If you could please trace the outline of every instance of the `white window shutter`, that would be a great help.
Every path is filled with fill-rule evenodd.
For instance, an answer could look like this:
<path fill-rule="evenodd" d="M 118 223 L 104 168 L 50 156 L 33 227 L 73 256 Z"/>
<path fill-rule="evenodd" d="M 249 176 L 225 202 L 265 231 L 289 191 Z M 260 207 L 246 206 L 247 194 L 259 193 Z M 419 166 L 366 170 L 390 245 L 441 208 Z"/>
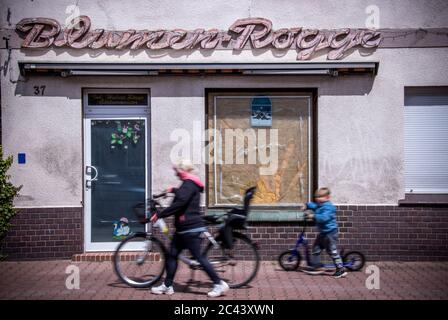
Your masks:
<path fill-rule="evenodd" d="M 446 87 L 438 88 L 405 88 L 405 125 L 404 129 L 405 165 L 405 184 L 406 192 L 419 193 L 448 193 L 448 91 Z"/>

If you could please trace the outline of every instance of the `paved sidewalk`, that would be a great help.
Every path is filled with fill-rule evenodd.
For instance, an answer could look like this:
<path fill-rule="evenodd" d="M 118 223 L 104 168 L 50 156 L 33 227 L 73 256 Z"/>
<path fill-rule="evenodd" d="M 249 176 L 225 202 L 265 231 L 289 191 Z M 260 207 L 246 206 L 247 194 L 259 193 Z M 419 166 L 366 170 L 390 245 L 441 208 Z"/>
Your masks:
<path fill-rule="evenodd" d="M 264 261 L 261 266 L 258 275 L 249 287 L 230 290 L 224 299 L 278 300 L 295 299 L 448 299 L 448 263 L 381 262 L 368 264 L 376 264 L 380 269 L 380 290 L 367 289 L 365 283 L 369 275 L 364 271 L 349 273 L 346 279 L 334 279 L 328 275 L 308 275 L 302 272 L 284 272 L 276 262 Z M 191 272 L 182 264 L 175 279 L 176 294 L 172 296 L 154 296 L 146 289 L 135 289 L 118 282 L 110 262 L 73 262 L 69 260 L 20 262 L 0 262 L 0 299 L 145 299 L 152 300 L 159 299 L 188 300 L 208 299 L 206 293 L 212 285 L 201 271 L 196 271 L 195 283 L 187 285 Z M 80 289 L 68 290 L 65 285 L 68 276 L 65 272 L 67 267 L 72 264 L 80 267 Z"/>

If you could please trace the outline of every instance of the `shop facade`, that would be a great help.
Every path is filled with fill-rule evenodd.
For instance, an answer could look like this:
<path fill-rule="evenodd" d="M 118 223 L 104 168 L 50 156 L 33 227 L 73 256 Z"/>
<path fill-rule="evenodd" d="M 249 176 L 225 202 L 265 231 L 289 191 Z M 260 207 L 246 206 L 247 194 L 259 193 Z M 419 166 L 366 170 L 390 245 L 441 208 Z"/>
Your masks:
<path fill-rule="evenodd" d="M 175 157 L 191 158 L 207 187 L 202 202 L 205 213 L 224 213 L 228 207 L 239 204 L 245 189 L 254 185 L 258 188 L 250 218 L 249 234 L 259 245 L 263 259 L 273 259 L 294 242 L 303 216 L 299 204 L 310 200 L 316 187 L 329 186 L 338 209 L 341 246 L 363 251 L 370 260 L 446 260 L 448 256 L 447 236 L 448 226 L 448 50 L 447 5 L 438 1 L 393 3 L 382 1 L 372 8 L 368 2 L 349 2 L 350 12 L 343 6 L 291 2 L 289 10 L 268 1 L 254 4 L 249 1 L 201 2 L 192 9 L 190 2 L 174 1 L 158 4 L 136 1 L 125 7 L 121 2 L 78 2 L 76 7 L 69 1 L 50 2 L 3 1 L 1 22 L 3 37 L 1 48 L 1 142 L 5 153 L 16 157 L 11 172 L 12 182 L 23 187 L 15 205 L 20 209 L 2 249 L 13 259 L 71 258 L 74 254 L 112 251 L 123 234 L 144 228 L 135 219 L 131 207 L 176 182 L 171 166 Z"/>

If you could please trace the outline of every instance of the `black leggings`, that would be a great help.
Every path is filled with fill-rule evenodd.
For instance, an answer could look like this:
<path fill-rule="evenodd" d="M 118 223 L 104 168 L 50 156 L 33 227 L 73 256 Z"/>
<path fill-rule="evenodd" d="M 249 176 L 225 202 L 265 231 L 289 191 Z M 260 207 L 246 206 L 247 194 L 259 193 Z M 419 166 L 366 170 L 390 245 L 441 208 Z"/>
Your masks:
<path fill-rule="evenodd" d="M 170 250 L 166 262 L 166 278 L 164 282 L 166 286 L 172 286 L 174 277 L 177 270 L 178 262 L 178 257 L 183 249 L 188 249 L 192 255 L 201 265 L 210 278 L 215 284 L 219 284 L 221 280 L 215 271 L 210 263 L 205 256 L 201 254 L 201 241 L 200 232 L 194 232 L 196 233 L 175 234 L 171 243 Z"/>

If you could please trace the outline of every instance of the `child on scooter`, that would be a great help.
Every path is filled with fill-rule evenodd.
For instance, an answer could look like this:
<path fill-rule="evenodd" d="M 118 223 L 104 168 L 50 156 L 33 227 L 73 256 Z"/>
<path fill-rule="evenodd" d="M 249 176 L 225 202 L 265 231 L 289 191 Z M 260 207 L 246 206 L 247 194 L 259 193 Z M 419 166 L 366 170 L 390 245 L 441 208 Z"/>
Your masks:
<path fill-rule="evenodd" d="M 336 267 L 336 271 L 333 275 L 333 277 L 338 278 L 344 277 L 348 274 L 343 266 L 343 262 L 337 249 L 338 229 L 338 225 L 336 219 L 336 208 L 330 200 L 330 189 L 325 187 L 317 190 L 314 195 L 315 202 L 308 202 L 303 209 L 313 210 L 313 213 L 308 213 L 308 218 L 314 218 L 319 232 L 313 246 L 311 258 L 312 267 L 316 270 L 321 268 L 320 257 L 321 252 L 324 247 L 333 260 Z"/>

